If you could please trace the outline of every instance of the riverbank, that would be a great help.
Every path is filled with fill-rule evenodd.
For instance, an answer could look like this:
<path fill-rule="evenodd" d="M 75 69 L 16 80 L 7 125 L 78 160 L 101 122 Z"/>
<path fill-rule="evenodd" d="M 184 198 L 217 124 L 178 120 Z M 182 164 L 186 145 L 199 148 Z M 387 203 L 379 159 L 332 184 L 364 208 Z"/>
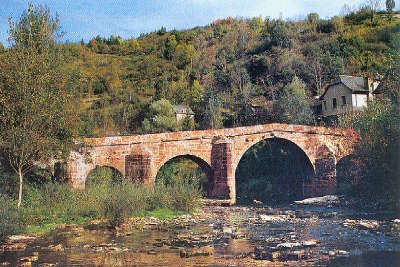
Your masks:
<path fill-rule="evenodd" d="M 23 204 L 18 208 L 13 194 L 0 194 L 0 237 L 0 241 L 11 235 L 33 233 L 37 234 L 49 232 L 64 224 L 84 224 L 94 219 L 106 219 L 111 227 L 119 226 L 129 217 L 156 217 L 162 219 L 172 218 L 184 214 L 191 214 L 201 206 L 201 192 L 197 184 L 182 181 L 171 185 L 159 183 L 152 187 L 137 184 L 120 182 L 116 183 L 108 183 L 91 185 L 85 190 L 75 190 L 66 184 L 58 183 L 50 183 L 38 186 L 25 186 Z"/>
<path fill-rule="evenodd" d="M 120 226 L 112 228 L 106 220 L 95 220 L 82 225 L 64 225 L 49 234 L 27 242 L 11 241 L 0 252 L 0 263 L 5 262 L 15 265 L 31 260 L 34 265 L 52 264 L 69 265 L 84 265 L 88 263 L 98 266 L 205 266 L 326 266 L 339 261 L 344 267 L 346 262 L 373 253 L 389 255 L 385 259 L 384 266 L 397 266 L 396 261 L 400 251 L 400 221 L 395 214 L 385 217 L 364 214 L 347 208 L 331 206 L 283 206 L 278 208 L 264 207 L 228 207 L 204 206 L 197 213 L 166 219 L 158 219 L 154 217 L 133 217 Z"/>

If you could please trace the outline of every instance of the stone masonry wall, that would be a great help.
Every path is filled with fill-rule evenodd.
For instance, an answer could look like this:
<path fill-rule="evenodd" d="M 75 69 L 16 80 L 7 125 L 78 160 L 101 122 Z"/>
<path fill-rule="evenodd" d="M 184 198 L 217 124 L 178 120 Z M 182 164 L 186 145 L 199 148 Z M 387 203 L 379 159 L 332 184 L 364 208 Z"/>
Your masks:
<path fill-rule="evenodd" d="M 262 140 L 270 138 L 282 138 L 294 143 L 303 150 L 314 167 L 315 176 L 311 183 L 306 186 L 305 191 L 311 196 L 331 193 L 336 188 L 335 171 L 335 165 L 338 160 L 347 155 L 351 154 L 355 135 L 348 130 L 298 125 L 275 124 L 213 130 L 177 132 L 145 135 L 119 136 L 100 138 L 91 138 L 80 140 L 81 148 L 77 151 L 72 152 L 67 163 L 67 174 L 71 184 L 77 188 L 84 188 L 87 175 L 97 166 L 108 166 L 117 169 L 128 179 L 139 181 L 149 185 L 153 184 L 160 168 L 171 159 L 178 156 L 189 157 L 210 166 L 212 171 L 211 175 L 210 192 L 211 196 L 218 198 L 230 199 L 233 204 L 235 200 L 235 172 L 241 158 L 249 148 Z"/>

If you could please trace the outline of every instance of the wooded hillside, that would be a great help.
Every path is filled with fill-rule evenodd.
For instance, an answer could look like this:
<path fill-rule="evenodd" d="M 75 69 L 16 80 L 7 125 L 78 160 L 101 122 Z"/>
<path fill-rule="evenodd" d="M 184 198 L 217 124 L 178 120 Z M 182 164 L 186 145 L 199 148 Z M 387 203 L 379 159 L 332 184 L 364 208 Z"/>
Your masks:
<path fill-rule="evenodd" d="M 328 20 L 320 19 L 317 14 L 309 14 L 305 20 L 297 21 L 274 20 L 257 17 L 249 19 L 229 18 L 215 21 L 209 25 L 188 30 L 167 32 L 165 28 L 127 40 L 112 36 L 108 38 L 97 37 L 86 43 L 61 45 L 65 56 L 65 70 L 68 75 L 68 87 L 79 94 L 82 125 L 80 131 L 81 135 L 92 136 L 149 132 L 143 125 L 144 119 L 151 122 L 157 114 L 150 112 L 150 104 L 165 97 L 172 104 L 187 104 L 196 112 L 195 128 L 228 127 L 275 121 L 285 121 L 275 103 L 281 98 L 283 88 L 297 76 L 296 82 L 304 82 L 307 98 L 311 101 L 313 97 L 322 93 L 325 86 L 340 74 L 357 75 L 384 76 L 391 59 L 390 52 L 394 44 L 393 40 L 400 31 L 400 20 L 396 17 L 391 18 L 384 13 L 374 15 L 367 7 L 343 17 L 334 17 Z M 189 129 L 194 126 L 177 125 L 172 130 Z M 165 130 L 152 127 L 153 131 Z"/>

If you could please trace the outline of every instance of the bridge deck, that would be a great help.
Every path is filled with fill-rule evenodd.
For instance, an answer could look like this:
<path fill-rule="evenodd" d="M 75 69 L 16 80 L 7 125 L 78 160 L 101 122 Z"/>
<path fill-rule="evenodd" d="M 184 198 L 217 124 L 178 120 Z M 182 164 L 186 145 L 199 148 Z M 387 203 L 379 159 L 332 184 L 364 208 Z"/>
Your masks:
<path fill-rule="evenodd" d="M 160 142 L 171 142 L 192 140 L 205 139 L 212 139 L 216 137 L 229 137 L 278 132 L 296 133 L 313 134 L 335 136 L 340 136 L 344 137 L 348 136 L 352 136 L 352 131 L 348 129 L 338 128 L 332 128 L 317 126 L 295 125 L 273 123 L 271 124 L 257 125 L 232 128 L 214 129 L 190 131 L 171 132 L 150 134 L 136 135 L 128 135 L 112 136 L 93 138 L 85 138 L 81 140 L 86 144 L 93 146 L 110 146 L 121 145 L 138 144 Z"/>

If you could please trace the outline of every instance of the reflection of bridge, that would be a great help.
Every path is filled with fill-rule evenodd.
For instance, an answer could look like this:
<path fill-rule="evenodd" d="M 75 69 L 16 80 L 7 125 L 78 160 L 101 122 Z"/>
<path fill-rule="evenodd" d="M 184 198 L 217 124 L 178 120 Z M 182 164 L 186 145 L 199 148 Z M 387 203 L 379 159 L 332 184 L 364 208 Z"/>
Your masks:
<path fill-rule="evenodd" d="M 209 196 L 222 199 L 229 199 L 233 204 L 236 198 L 235 189 L 235 171 L 243 154 L 253 145 L 265 139 L 278 138 L 287 140 L 295 144 L 306 154 L 314 169 L 314 177 L 305 184 L 303 190 L 306 196 L 314 196 L 332 193 L 336 188 L 336 162 L 351 153 L 354 141 L 354 135 L 348 130 L 298 125 L 276 124 L 261 125 L 227 129 L 180 132 L 126 136 L 118 136 L 99 138 L 88 138 L 83 140 L 83 146 L 77 151 L 72 152 L 67 163 L 67 175 L 72 185 L 77 188 L 84 188 L 86 179 L 90 171 L 97 166 L 107 166 L 117 169 L 123 176 L 148 184 L 153 184 L 158 171 L 168 160 L 181 156 L 190 158 L 201 164 L 210 166 L 211 170 L 209 189 Z"/>

